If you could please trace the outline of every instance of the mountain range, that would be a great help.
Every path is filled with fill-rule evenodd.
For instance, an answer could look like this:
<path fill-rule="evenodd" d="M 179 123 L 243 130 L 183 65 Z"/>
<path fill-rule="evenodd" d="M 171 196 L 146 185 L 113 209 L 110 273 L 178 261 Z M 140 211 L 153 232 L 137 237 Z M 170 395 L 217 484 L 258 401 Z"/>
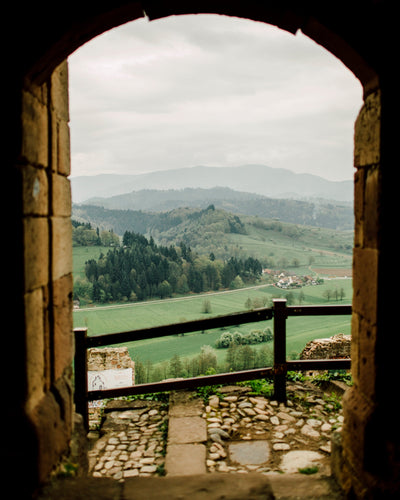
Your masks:
<path fill-rule="evenodd" d="M 222 187 L 272 198 L 281 198 L 303 200 L 313 198 L 346 202 L 353 202 L 353 181 L 330 181 L 319 176 L 308 174 L 299 174 L 289 170 L 261 165 L 244 165 L 235 167 L 209 167 L 203 166 L 159 171 L 133 175 L 103 174 L 91 176 L 81 176 L 71 177 L 72 199 L 74 203 L 82 203 L 93 198 L 108 198 L 119 195 L 145 190 L 182 190 L 186 188 L 199 188 L 206 189 Z"/>
<path fill-rule="evenodd" d="M 323 200 L 306 201 L 290 199 L 277 199 L 255 194 L 243 192 L 221 187 L 208 189 L 198 188 L 188 188 L 180 190 L 167 190 L 163 191 L 151 190 L 134 191 L 130 193 L 104 198 L 93 198 L 82 204 L 74 204 L 74 215 L 78 208 L 81 215 L 85 209 L 88 214 L 89 207 L 102 209 L 101 213 L 105 216 L 106 212 L 120 212 L 129 211 L 133 217 L 133 212 L 162 213 L 169 213 L 179 208 L 185 207 L 189 209 L 204 209 L 210 205 L 214 205 L 217 209 L 222 209 L 233 214 L 255 216 L 270 219 L 279 219 L 283 221 L 298 224 L 344 230 L 353 228 L 353 209 L 351 204 L 347 202 L 330 202 Z M 91 209 L 92 217 L 95 213 Z M 98 209 L 96 214 L 101 214 Z"/>

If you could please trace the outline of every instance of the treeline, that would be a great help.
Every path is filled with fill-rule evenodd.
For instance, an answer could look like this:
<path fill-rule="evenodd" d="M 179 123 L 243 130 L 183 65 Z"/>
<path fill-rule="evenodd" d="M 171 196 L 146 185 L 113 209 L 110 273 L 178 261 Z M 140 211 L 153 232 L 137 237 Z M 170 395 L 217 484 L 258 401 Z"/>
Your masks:
<path fill-rule="evenodd" d="M 152 298 L 165 298 L 177 294 L 197 293 L 225 288 L 239 288 L 246 283 L 252 283 L 261 276 L 262 270 L 261 262 L 251 257 L 241 260 L 233 257 L 226 261 L 219 260 L 211 253 L 208 257 L 198 255 L 182 242 L 176 247 L 172 245 L 168 247 L 155 244 L 153 238 L 148 239 L 143 235 L 128 231 L 123 235 L 122 246 L 112 248 L 105 254 L 101 254 L 98 260 L 88 260 L 85 265 L 85 281 L 77 280 L 74 289 L 75 298 L 82 298 L 96 302 L 130 301 L 145 300 Z"/>
<path fill-rule="evenodd" d="M 82 223 L 72 219 L 72 238 L 73 246 L 118 246 L 120 242 L 118 235 L 111 230 L 104 230 L 100 231 L 98 226 L 95 230 L 90 223 Z"/>
<path fill-rule="evenodd" d="M 181 378 L 194 377 L 213 374 L 267 367 L 273 365 L 273 353 L 271 347 L 267 345 L 257 348 L 253 348 L 248 345 L 243 345 L 231 344 L 227 350 L 225 360 L 218 364 L 217 357 L 213 348 L 207 345 L 203 346 L 199 355 L 192 357 L 182 357 L 176 354 L 169 360 L 155 365 L 149 361 L 143 362 L 139 360 L 135 359 L 135 383 L 138 384 L 156 382 L 170 378 Z"/>

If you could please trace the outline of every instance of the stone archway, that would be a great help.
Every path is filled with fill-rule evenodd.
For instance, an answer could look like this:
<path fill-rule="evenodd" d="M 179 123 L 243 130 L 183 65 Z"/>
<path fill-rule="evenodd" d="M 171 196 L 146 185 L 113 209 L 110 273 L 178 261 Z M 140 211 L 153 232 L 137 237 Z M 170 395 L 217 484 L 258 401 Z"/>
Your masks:
<path fill-rule="evenodd" d="M 106 0 L 93 7 L 84 5 L 74 0 L 53 24 L 26 1 L 23 19 L 15 10 L 9 18 L 15 20 L 15 34 L 23 39 L 11 56 L 8 68 L 11 74 L 9 92 L 11 107 L 7 110 L 13 140 L 7 145 L 11 168 L 6 169 L 13 198 L 10 214 L 17 248 L 11 257 L 10 269 L 14 272 L 12 293 L 17 311 L 16 335 L 11 340 L 11 348 L 21 348 L 24 354 L 23 366 L 10 397 L 14 425 L 22 421 L 23 439 L 36 444 L 27 452 L 7 444 L 15 460 L 31 462 L 33 471 L 27 488 L 32 489 L 46 478 L 68 446 L 72 430 L 72 399 L 71 366 L 73 351 L 72 336 L 72 273 L 70 223 L 68 91 L 66 57 L 83 43 L 111 28 L 146 15 L 152 20 L 176 14 L 214 13 L 247 18 L 272 24 L 291 32 L 301 29 L 304 33 L 338 57 L 360 80 L 364 88 L 365 104 L 357 120 L 355 132 L 355 221 L 354 278 L 352 367 L 355 384 L 347 396 L 346 421 L 342 444 L 338 444 L 336 474 L 345 489 L 362 498 L 368 491 L 393 491 L 399 468 L 395 437 L 386 432 L 378 433 L 386 410 L 390 409 L 386 380 L 394 374 L 394 364 L 385 361 L 385 356 L 394 359 L 393 351 L 387 353 L 383 345 L 392 340 L 385 321 L 390 311 L 383 290 L 384 268 L 391 255 L 390 234 L 385 217 L 392 209 L 392 202 L 386 194 L 390 184 L 386 165 L 391 161 L 392 145 L 384 138 L 393 120 L 388 102 L 392 96 L 386 82 L 391 70 L 382 60 L 387 40 L 385 24 L 390 22 L 392 12 L 373 2 L 368 2 L 361 13 L 357 2 L 347 4 L 345 9 L 336 2 L 316 2 L 305 0 L 300 4 L 287 0 L 275 6 L 254 1 L 246 4 L 220 1 L 200 2 L 114 2 Z M 41 6 L 51 12 L 50 1 Z"/>

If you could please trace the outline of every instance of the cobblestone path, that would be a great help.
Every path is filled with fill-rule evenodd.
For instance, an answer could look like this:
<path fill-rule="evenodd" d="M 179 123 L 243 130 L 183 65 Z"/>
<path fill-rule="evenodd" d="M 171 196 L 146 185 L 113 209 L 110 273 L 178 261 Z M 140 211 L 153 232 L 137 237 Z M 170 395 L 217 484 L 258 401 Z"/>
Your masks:
<path fill-rule="evenodd" d="M 183 392 L 171 394 L 169 405 L 161 402 L 140 400 L 132 401 L 114 400 L 107 403 L 103 410 L 103 420 L 99 431 L 91 432 L 94 437 L 89 455 L 90 476 L 98 477 L 111 477 L 118 480 L 138 476 L 149 476 L 190 473 L 197 468 L 195 460 L 201 461 L 198 470 L 210 473 L 244 473 L 257 472 L 261 474 L 312 472 L 322 475 L 330 476 L 331 435 L 334 430 L 340 431 L 343 420 L 339 399 L 333 396 L 328 397 L 317 387 L 308 383 L 292 383 L 287 386 L 288 399 L 286 404 L 280 404 L 270 398 L 252 394 L 249 387 L 231 386 L 223 387 L 205 403 L 193 393 Z M 100 426 L 92 414 L 92 426 Z M 184 445 L 187 451 L 185 456 Z"/>

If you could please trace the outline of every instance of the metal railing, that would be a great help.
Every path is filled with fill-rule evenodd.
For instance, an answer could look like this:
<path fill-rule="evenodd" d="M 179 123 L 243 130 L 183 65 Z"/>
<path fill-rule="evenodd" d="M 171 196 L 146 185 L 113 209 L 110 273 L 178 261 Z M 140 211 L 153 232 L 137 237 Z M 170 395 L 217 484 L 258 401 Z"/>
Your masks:
<path fill-rule="evenodd" d="M 351 359 L 286 360 L 286 319 L 290 316 L 310 316 L 343 315 L 351 314 L 352 310 L 351 305 L 297 306 L 286 306 L 286 299 L 274 299 L 272 308 L 264 308 L 222 316 L 143 329 L 103 335 L 87 336 L 87 328 L 74 328 L 75 340 L 75 352 L 74 365 L 75 387 L 74 396 L 76 411 L 83 416 L 86 427 L 88 429 L 88 401 L 151 393 L 172 391 L 182 389 L 194 389 L 202 386 L 219 385 L 265 378 L 273 376 L 274 392 L 274 398 L 281 402 L 286 402 L 286 376 L 288 371 L 309 371 L 340 369 L 350 369 Z M 88 391 L 87 349 L 95 347 L 107 346 L 140 340 L 160 337 L 263 321 L 274 319 L 274 361 L 272 367 L 248 370 L 142 384 L 122 388 L 93 391 Z"/>

